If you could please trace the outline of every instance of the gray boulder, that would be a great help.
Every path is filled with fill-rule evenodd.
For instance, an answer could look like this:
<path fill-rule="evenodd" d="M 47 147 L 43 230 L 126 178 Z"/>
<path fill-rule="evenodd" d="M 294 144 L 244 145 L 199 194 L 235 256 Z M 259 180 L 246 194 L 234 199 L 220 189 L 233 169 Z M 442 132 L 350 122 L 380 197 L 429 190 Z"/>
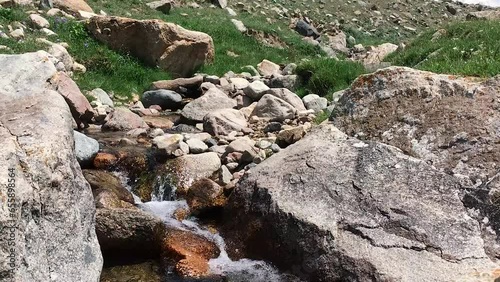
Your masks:
<path fill-rule="evenodd" d="M 4 171 L 0 181 L 0 192 L 4 208 L 0 209 L 0 225 L 3 229 L 0 244 L 0 281 L 83 281 L 94 282 L 99 280 L 103 261 L 95 233 L 94 218 L 95 211 L 90 186 L 84 179 L 76 158 L 72 125 L 72 114 L 63 97 L 55 91 L 47 89 L 47 81 L 56 74 L 56 69 L 45 51 L 18 55 L 0 55 L 0 138 L 0 162 Z M 7 198 L 15 201 L 16 207 L 7 210 Z M 15 179 L 15 186 L 9 191 L 8 179 Z M 9 240 L 3 240 L 3 234 L 12 234 Z"/>
<path fill-rule="evenodd" d="M 182 99 L 181 95 L 173 91 L 160 89 L 161 90 L 153 90 L 144 92 L 141 100 L 145 108 L 147 108 L 153 105 L 158 105 L 164 110 L 170 109 L 173 110 L 179 109 L 181 107 Z"/>
<path fill-rule="evenodd" d="M 248 255 L 267 259 L 309 281 L 474 281 L 475 274 L 494 279 L 494 272 L 500 265 L 487 252 L 488 246 L 481 230 L 481 224 L 463 204 L 459 195 L 462 188 L 454 178 L 438 171 L 423 161 L 404 155 L 401 151 L 393 147 L 373 142 L 364 142 L 347 136 L 327 123 L 302 140 L 250 170 L 247 177 L 243 178 L 233 193 L 226 208 L 228 214 L 225 233 L 230 243 Z"/>
<path fill-rule="evenodd" d="M 316 113 L 320 112 L 328 107 L 328 101 L 327 99 L 316 94 L 310 94 L 303 97 L 302 100 L 307 110 L 312 110 Z"/>
<path fill-rule="evenodd" d="M 81 166 L 86 166 L 92 163 L 94 158 L 97 154 L 99 150 L 99 145 L 98 141 L 83 134 L 77 131 L 73 131 L 74 133 L 75 147 L 76 157 Z"/>
<path fill-rule="evenodd" d="M 204 95 L 200 97 L 186 105 L 182 111 L 182 116 L 190 120 L 195 121 L 202 122 L 204 117 L 208 114 L 216 110 L 223 109 L 228 109 L 236 107 L 237 104 L 236 101 L 228 97 L 225 93 L 220 90 L 216 88 L 210 88 Z"/>
<path fill-rule="evenodd" d="M 270 94 L 266 94 L 261 98 L 252 112 L 251 116 L 256 116 L 260 118 L 264 118 L 273 121 L 283 121 L 286 119 L 290 119 L 294 118 L 297 112 L 296 108 L 284 100 Z"/>
<path fill-rule="evenodd" d="M 207 114 L 204 118 L 203 126 L 203 130 L 213 135 L 227 135 L 233 131 L 240 131 L 248 126 L 247 121 L 244 115 L 240 111 L 233 109 L 223 109 Z"/>
<path fill-rule="evenodd" d="M 473 79 L 455 77 L 430 73 L 407 68 L 389 68 L 359 78 L 344 92 L 332 114 L 331 118 L 339 129 L 353 136 L 361 136 L 365 139 L 386 143 L 399 148 L 408 154 L 420 158 L 441 170 L 457 177 L 470 189 L 465 190 L 467 201 L 468 207 L 480 210 L 494 230 L 500 230 L 500 204 L 488 184 L 497 176 L 500 157 L 500 136 L 499 132 L 500 118 L 498 94 L 500 90 L 500 76 L 481 82 Z"/>

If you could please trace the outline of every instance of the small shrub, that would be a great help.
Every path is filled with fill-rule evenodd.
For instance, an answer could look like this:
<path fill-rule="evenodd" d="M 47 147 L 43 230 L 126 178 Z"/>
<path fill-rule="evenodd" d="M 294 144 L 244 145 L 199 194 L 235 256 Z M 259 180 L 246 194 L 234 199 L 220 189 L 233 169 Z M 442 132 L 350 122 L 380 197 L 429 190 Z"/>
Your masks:
<path fill-rule="evenodd" d="M 307 61 L 298 65 L 296 72 L 302 80 L 307 93 L 314 93 L 328 98 L 333 92 L 347 88 L 358 76 L 366 72 L 363 66 L 358 63 L 346 61 L 338 61 L 334 59 L 322 59 L 320 58 Z"/>

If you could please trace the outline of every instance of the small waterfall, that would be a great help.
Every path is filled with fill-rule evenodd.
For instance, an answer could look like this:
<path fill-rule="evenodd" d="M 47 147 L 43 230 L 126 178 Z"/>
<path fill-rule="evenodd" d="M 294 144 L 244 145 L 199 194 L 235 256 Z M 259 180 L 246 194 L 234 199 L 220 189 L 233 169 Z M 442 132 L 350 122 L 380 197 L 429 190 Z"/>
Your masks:
<path fill-rule="evenodd" d="M 248 259 L 243 259 L 236 261 L 231 260 L 228 255 L 224 239 L 217 233 L 212 233 L 204 228 L 193 218 L 180 221 L 174 218 L 175 211 L 181 208 L 187 209 L 188 206 L 185 200 L 163 200 L 167 195 L 167 199 L 173 199 L 168 196 L 175 192 L 171 184 L 171 179 L 158 177 L 155 186 L 153 201 L 142 203 L 138 197 L 134 195 L 138 207 L 161 218 L 167 226 L 191 232 L 204 237 L 210 240 L 216 244 L 220 250 L 220 256 L 209 261 L 210 272 L 213 274 L 226 276 L 227 281 L 250 282 L 298 282 L 303 281 L 291 275 L 281 273 L 274 267 L 267 262 Z M 127 178 L 124 173 L 116 172 L 115 175 L 121 179 L 127 189 L 131 190 L 131 188 L 127 183 Z"/>

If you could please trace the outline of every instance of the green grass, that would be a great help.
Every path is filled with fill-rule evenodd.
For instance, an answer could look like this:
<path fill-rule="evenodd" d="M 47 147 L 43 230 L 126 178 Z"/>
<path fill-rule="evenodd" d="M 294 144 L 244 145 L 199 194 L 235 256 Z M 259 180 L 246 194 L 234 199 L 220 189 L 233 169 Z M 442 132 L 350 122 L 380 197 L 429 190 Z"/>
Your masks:
<path fill-rule="evenodd" d="M 500 73 L 500 21 L 469 21 L 467 22 L 459 22 L 450 24 L 443 28 L 448 32 L 437 40 L 432 40 L 433 35 L 437 30 L 431 30 L 423 34 L 410 43 L 405 50 L 394 54 L 386 59 L 396 65 L 406 66 L 428 71 L 439 73 L 484 77 L 494 76 Z"/>
<path fill-rule="evenodd" d="M 301 37 L 285 25 L 275 24 L 271 25 L 266 22 L 264 17 L 254 17 L 247 14 L 237 16 L 249 28 L 273 35 L 286 44 L 287 48 L 278 48 L 266 46 L 253 37 L 239 33 L 231 22 L 231 18 L 225 10 L 210 8 L 206 5 L 200 9 L 195 9 L 187 7 L 179 8 L 174 8 L 170 15 L 165 15 L 146 6 L 146 1 L 138 0 L 105 1 L 101 0 L 89 0 L 88 2 L 96 12 L 102 10 L 111 15 L 122 16 L 139 19 L 160 19 L 178 24 L 185 28 L 206 33 L 213 37 L 216 53 L 215 62 L 204 66 L 197 71 L 209 74 L 222 75 L 229 71 L 240 72 L 242 67 L 248 65 L 256 65 L 264 59 L 284 64 L 292 62 L 297 62 L 304 58 L 310 58 L 321 56 L 322 52 L 318 47 L 312 46 L 302 41 Z M 91 90 L 98 87 L 121 96 L 131 97 L 134 93 L 140 94 L 149 88 L 152 81 L 172 78 L 169 74 L 157 68 L 146 66 L 133 57 L 111 50 L 91 37 L 86 30 L 83 23 L 55 17 L 48 19 L 51 23 L 51 29 L 59 35 L 48 39 L 55 42 L 65 42 L 69 44 L 68 51 L 78 63 L 83 64 L 87 69 L 86 74 L 75 74 L 74 78 L 82 90 Z M 0 50 L 4 53 L 20 53 L 34 51 L 47 48 L 34 40 L 39 37 L 47 37 L 33 30 L 26 32 L 25 40 L 18 42 L 12 39 L 0 39 L 0 45 L 11 47 L 11 51 Z M 5 9 L 0 9 L 0 24 L 5 27 L 14 21 L 26 22 L 29 16 L 21 8 Z M 228 51 L 235 53 L 238 57 L 229 56 Z"/>
<path fill-rule="evenodd" d="M 312 93 L 327 97 L 331 101 L 331 95 L 335 92 L 346 88 L 360 75 L 366 72 L 363 66 L 358 63 L 347 61 L 338 61 L 334 59 L 316 58 L 299 64 L 296 71 L 303 81 L 304 89 L 298 92 L 299 95 L 303 95 Z"/>
<path fill-rule="evenodd" d="M 141 19 L 157 18 L 178 24 L 185 28 L 210 34 L 214 41 L 216 55 L 214 64 L 203 66 L 199 71 L 208 74 L 222 75 L 229 71 L 239 72 L 242 67 L 248 65 L 256 65 L 265 59 L 278 63 L 286 63 L 295 62 L 306 57 L 313 57 L 322 54 L 319 48 L 303 42 L 301 37 L 285 25 L 278 23 L 272 25 L 267 23 L 264 17 L 252 16 L 248 14 L 239 14 L 236 18 L 244 23 L 246 27 L 274 35 L 280 38 L 288 47 L 284 49 L 269 47 L 264 45 L 254 38 L 240 33 L 231 22 L 231 18 L 224 9 L 212 8 L 205 4 L 200 10 L 187 7 L 174 7 L 169 15 L 165 15 L 159 11 L 155 11 L 145 5 L 146 1 L 136 0 L 110 1 L 90 0 L 88 2 L 96 11 L 103 10 L 110 14 Z M 232 57 L 227 54 L 228 50 L 234 53 L 239 57 Z"/>

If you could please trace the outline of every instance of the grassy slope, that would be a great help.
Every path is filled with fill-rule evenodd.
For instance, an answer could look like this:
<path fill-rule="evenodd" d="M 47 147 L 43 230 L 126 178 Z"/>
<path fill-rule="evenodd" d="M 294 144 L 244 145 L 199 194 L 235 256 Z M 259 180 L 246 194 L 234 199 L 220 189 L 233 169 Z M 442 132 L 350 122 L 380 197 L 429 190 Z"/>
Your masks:
<path fill-rule="evenodd" d="M 303 59 L 316 57 L 321 54 L 321 50 L 302 41 L 300 36 L 285 26 L 266 24 L 264 18 L 242 15 L 236 17 L 244 22 L 247 27 L 272 34 L 278 36 L 288 47 L 284 49 L 269 47 L 263 45 L 253 37 L 244 35 L 238 32 L 231 22 L 231 18 L 225 10 L 210 8 L 206 6 L 200 9 L 186 8 L 175 8 L 170 15 L 164 15 L 147 7 L 145 1 L 135 0 L 110 1 L 92 0 L 87 2 L 97 11 L 103 10 L 110 15 L 125 16 L 140 19 L 148 19 L 155 18 L 176 23 L 189 29 L 205 32 L 213 37 L 216 51 L 216 59 L 214 63 L 203 67 L 198 71 L 210 74 L 221 75 L 228 71 L 240 72 L 241 67 L 248 65 L 255 65 L 264 59 L 280 63 L 298 62 Z M 82 23 L 67 20 L 60 18 L 51 18 L 51 29 L 59 35 L 48 39 L 57 42 L 66 42 L 71 46 L 68 50 L 75 60 L 87 67 L 87 73 L 74 75 L 82 91 L 100 87 L 107 91 L 112 91 L 121 96 L 130 96 L 135 93 L 140 94 L 147 89 L 152 81 L 170 78 L 169 74 L 161 70 L 143 65 L 133 57 L 113 51 L 92 39 L 87 33 Z M 9 53 L 18 53 L 38 50 L 44 48 L 39 44 L 35 44 L 35 38 L 44 36 L 36 32 L 26 32 L 27 36 L 23 42 L 18 43 L 11 39 L 0 39 L 0 45 L 6 45 L 13 49 Z M 0 25 L 6 26 L 14 21 L 25 22 L 28 17 L 22 10 L 18 9 L 9 10 L 0 8 Z M 227 55 L 228 51 L 238 54 L 236 58 Z M 1 49 L 3 53 L 9 52 Z"/>
<path fill-rule="evenodd" d="M 396 65 L 406 66 L 438 73 L 444 73 L 473 76 L 488 77 L 500 74 L 500 21 L 473 21 L 469 22 L 461 22 L 449 24 L 444 29 L 448 32 L 433 42 L 432 38 L 436 30 L 430 30 L 421 35 L 408 45 L 404 51 L 394 54 L 387 59 Z"/>

